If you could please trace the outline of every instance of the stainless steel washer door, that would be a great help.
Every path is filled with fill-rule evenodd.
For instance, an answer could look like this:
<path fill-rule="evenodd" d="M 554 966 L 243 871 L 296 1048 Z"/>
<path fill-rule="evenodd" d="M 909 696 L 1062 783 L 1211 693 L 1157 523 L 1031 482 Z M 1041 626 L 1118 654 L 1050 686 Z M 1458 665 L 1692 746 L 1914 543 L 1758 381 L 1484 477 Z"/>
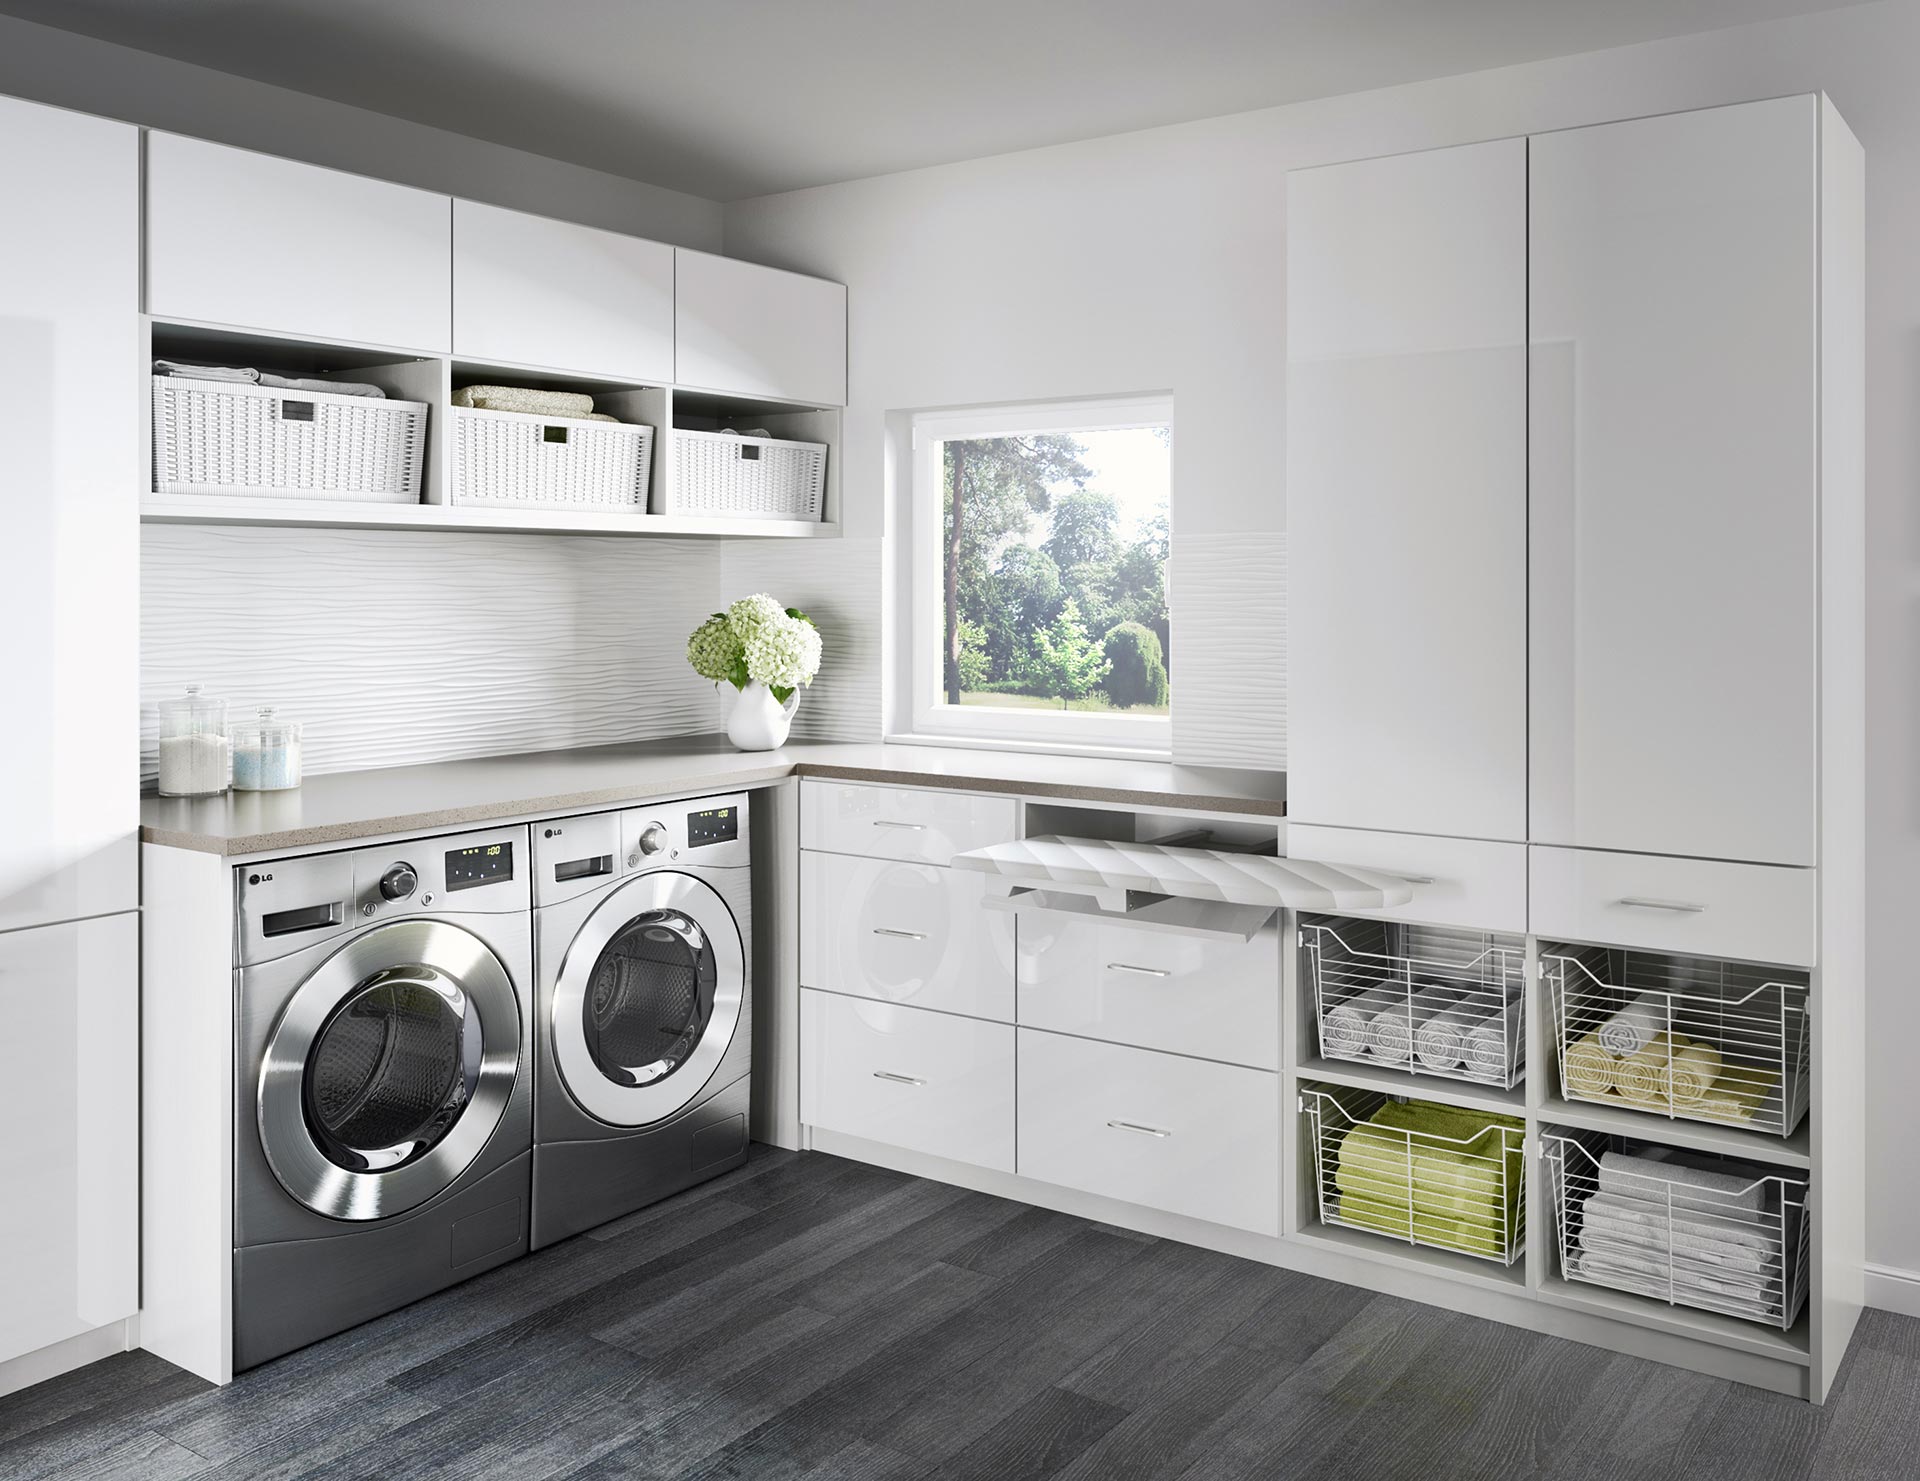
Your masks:
<path fill-rule="evenodd" d="M 642 1127 L 666 1118 L 692 1101 L 711 1077 L 736 1032 L 745 985 L 743 948 L 737 924 L 720 896 L 702 880 L 681 873 L 662 871 L 637 877 L 613 891 L 587 919 L 566 954 L 553 992 L 550 1025 L 555 1059 L 569 1094 L 588 1114 L 615 1126 Z"/>
<path fill-rule="evenodd" d="M 523 1029 L 511 978 L 496 956 L 472 933 L 444 922 L 416 918 L 379 927 L 350 941 L 321 964 L 290 998 L 266 1045 L 258 1083 L 257 1118 L 263 1151 L 286 1192 L 317 1213 L 344 1220 L 376 1220 L 413 1209 L 447 1189 L 480 1153 L 505 1112 L 518 1070 Z"/>

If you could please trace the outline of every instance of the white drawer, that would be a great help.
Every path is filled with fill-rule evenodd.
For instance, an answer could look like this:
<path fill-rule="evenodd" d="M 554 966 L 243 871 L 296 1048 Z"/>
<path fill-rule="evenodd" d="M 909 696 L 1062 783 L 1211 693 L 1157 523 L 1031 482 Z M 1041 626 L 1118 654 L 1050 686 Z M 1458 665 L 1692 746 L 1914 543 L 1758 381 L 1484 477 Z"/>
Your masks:
<path fill-rule="evenodd" d="M 1414 898 L 1410 904 L 1382 910 L 1353 911 L 1357 915 L 1519 934 L 1527 932 L 1527 850 L 1522 844 L 1370 831 L 1290 823 L 1286 837 L 1286 855 L 1298 859 L 1376 869 L 1406 878 L 1413 886 Z"/>
<path fill-rule="evenodd" d="M 801 1120 L 807 1124 L 1009 1173 L 1014 1170 L 1014 1031 L 1010 1026 L 803 989 L 801 996 Z"/>
<path fill-rule="evenodd" d="M 1272 1070 L 1278 1068 L 1281 977 L 1277 932 L 1269 925 L 1250 940 L 1202 937 L 1084 919 L 1047 911 L 1022 911 L 1018 918 L 1018 1019 L 1022 1025 Z"/>
<path fill-rule="evenodd" d="M 939 789 L 904 789 L 808 780 L 802 783 L 802 847 L 870 857 L 946 865 L 956 853 L 1012 840 L 1015 835 L 1015 804 L 1010 798 L 981 796 Z"/>
<path fill-rule="evenodd" d="M 1020 1028 L 1019 1032 L 1019 1171 L 1022 1176 L 1267 1235 L 1279 1234 L 1280 1088 L 1276 1074 Z"/>
<path fill-rule="evenodd" d="M 1531 849 L 1532 929 L 1540 937 L 1811 967 L 1817 955 L 1816 873 L 1808 869 L 1536 846 Z"/>
<path fill-rule="evenodd" d="M 928 865 L 807 851 L 801 854 L 801 982 L 805 986 L 1008 1022 L 1014 1017 L 1013 916 L 982 906 L 987 876 Z"/>

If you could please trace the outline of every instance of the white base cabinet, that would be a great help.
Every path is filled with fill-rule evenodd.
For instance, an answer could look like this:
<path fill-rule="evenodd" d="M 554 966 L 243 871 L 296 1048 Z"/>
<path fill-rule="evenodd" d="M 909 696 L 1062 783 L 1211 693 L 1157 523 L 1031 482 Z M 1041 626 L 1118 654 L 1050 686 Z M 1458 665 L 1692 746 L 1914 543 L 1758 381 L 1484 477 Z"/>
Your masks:
<path fill-rule="evenodd" d="M 0 1264 L 6 1295 L 0 1303 L 0 1363 L 134 1315 L 139 1303 L 139 1058 L 138 916 L 125 914 L 0 934 L 0 1121 L 9 1131 L 0 1141 Z"/>

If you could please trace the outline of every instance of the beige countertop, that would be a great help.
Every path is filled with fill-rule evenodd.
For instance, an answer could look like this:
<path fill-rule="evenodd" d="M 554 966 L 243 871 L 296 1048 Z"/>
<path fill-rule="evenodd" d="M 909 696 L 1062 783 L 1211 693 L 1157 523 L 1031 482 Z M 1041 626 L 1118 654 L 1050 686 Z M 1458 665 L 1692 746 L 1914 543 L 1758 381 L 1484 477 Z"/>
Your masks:
<path fill-rule="evenodd" d="M 511 817 L 538 816 L 766 785 L 792 775 L 1012 793 L 1035 797 L 1284 817 L 1284 774 L 1144 762 L 913 745 L 792 743 L 775 752 L 743 753 L 715 735 L 312 776 L 299 789 L 274 793 L 231 792 L 207 799 L 143 798 L 141 835 L 146 842 L 227 856 L 255 855 L 386 836 L 449 829 Z"/>

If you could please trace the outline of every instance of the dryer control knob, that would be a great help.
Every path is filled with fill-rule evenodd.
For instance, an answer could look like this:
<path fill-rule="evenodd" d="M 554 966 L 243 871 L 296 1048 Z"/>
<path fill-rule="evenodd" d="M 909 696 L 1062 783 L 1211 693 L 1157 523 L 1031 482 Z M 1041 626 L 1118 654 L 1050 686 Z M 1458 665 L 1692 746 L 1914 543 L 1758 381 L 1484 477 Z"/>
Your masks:
<path fill-rule="evenodd" d="M 665 848 L 668 842 L 667 830 L 660 824 L 655 822 L 645 829 L 639 839 L 639 846 L 642 853 L 648 855 L 656 854 Z"/>
<path fill-rule="evenodd" d="M 417 873 L 411 864 L 400 862 L 390 867 L 382 876 L 379 882 L 379 889 L 383 898 L 390 901 L 403 899 L 413 894 L 418 882 Z"/>

